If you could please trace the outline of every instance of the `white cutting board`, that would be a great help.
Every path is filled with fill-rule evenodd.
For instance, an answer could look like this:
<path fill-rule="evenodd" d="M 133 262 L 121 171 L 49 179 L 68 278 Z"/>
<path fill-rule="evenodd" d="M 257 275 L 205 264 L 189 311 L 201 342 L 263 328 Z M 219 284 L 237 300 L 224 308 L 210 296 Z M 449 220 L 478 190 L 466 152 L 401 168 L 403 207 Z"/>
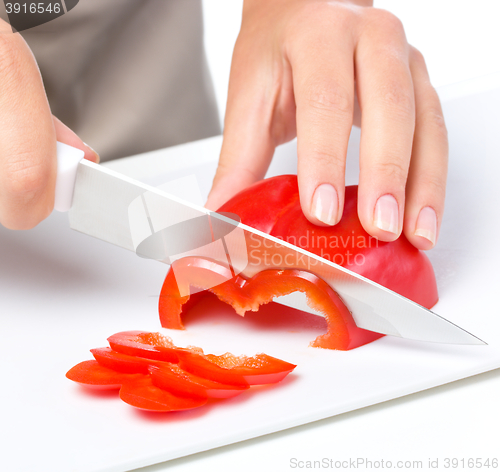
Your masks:
<path fill-rule="evenodd" d="M 115 332 L 132 329 L 159 330 L 157 300 L 167 266 L 141 259 L 130 253 L 69 230 L 64 215 L 55 214 L 33 231 L 19 233 L 0 229 L 0 310 L 2 386 L 0 396 L 0 470 L 30 471 L 124 471 L 276 431 L 384 401 L 499 367 L 500 363 L 500 319 L 497 299 L 500 255 L 496 245 L 500 228 L 497 206 L 500 201 L 500 145 L 496 138 L 499 127 L 500 79 L 496 76 L 441 91 L 450 135 L 450 172 L 446 214 L 439 244 L 430 254 L 437 276 L 441 299 L 435 311 L 488 342 L 489 346 L 444 346 L 387 337 L 348 353 L 309 348 L 307 344 L 325 329 L 323 320 L 312 315 L 280 316 L 280 308 L 269 306 L 243 320 L 214 299 L 206 299 L 187 320 L 187 331 L 166 331 L 176 343 L 200 345 L 208 352 L 254 353 L 263 351 L 299 365 L 292 376 L 276 387 L 260 389 L 214 405 L 189 412 L 160 415 L 139 412 L 118 400 L 115 394 L 89 394 L 63 376 L 73 364 L 92 357 L 88 349 L 106 345 L 105 338 Z M 114 168 L 150 181 L 153 173 L 157 183 L 192 173 L 199 176 L 202 192 L 207 193 L 220 146 L 220 138 L 214 138 L 109 164 Z M 292 172 L 296 168 L 294 143 L 281 147 L 269 174 Z M 348 184 L 355 181 L 357 168 L 354 160 L 360 135 L 354 131 L 351 141 L 351 164 L 348 170 Z"/>

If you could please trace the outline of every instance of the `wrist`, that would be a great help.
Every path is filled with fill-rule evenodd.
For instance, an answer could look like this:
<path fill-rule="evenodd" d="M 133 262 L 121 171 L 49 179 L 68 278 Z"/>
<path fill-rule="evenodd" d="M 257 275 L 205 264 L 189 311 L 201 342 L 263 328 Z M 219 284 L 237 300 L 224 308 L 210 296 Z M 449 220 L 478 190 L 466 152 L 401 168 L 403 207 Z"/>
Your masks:
<path fill-rule="evenodd" d="M 314 3 L 322 0 L 244 0 L 243 7 L 243 17 L 247 16 L 250 12 L 264 8 L 267 11 L 277 8 L 279 9 L 282 7 L 297 4 Z M 374 0 L 334 0 L 334 2 L 354 5 L 362 7 L 373 7 Z"/>
<path fill-rule="evenodd" d="M 352 3 L 358 5 L 358 6 L 369 7 L 373 7 L 374 1 L 375 0 L 348 0 L 348 3 Z"/>
<path fill-rule="evenodd" d="M 260 4 L 270 6 L 269 3 L 276 4 L 282 4 L 291 3 L 300 1 L 304 2 L 304 0 L 244 0 L 244 6 L 254 5 L 258 5 Z M 372 7 L 374 3 L 374 0 L 334 0 L 341 3 L 349 3 L 354 4 L 359 6 Z M 305 0 L 310 2 L 319 1 L 317 0 Z"/>

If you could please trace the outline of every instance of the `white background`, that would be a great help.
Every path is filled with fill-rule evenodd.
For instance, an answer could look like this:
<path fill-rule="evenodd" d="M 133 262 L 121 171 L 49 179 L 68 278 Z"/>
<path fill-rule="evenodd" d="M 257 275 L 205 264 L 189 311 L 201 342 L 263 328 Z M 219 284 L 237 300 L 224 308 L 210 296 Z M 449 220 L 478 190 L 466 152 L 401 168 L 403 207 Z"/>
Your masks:
<path fill-rule="evenodd" d="M 368 459 L 380 465 L 380 461 L 423 461 L 420 470 L 428 470 L 428 460 L 440 460 L 439 470 L 445 470 L 445 459 L 499 458 L 500 369 L 468 379 L 288 430 L 146 468 L 143 472 L 246 471 L 280 472 L 293 469 L 291 459 L 303 461 L 330 458 L 335 460 Z M 446 0 L 397 0 L 377 3 L 397 14 L 405 23 L 409 40 L 426 55 L 434 85 L 439 86 L 499 71 L 500 35 L 497 24 L 500 15 L 496 12 L 497 0 L 466 2 Z M 222 114 L 224 109 L 231 53 L 240 22 L 241 0 L 205 0 L 207 23 L 207 50 Z M 21 430 L 23 440 L 16 443 L 13 455 L 30 456 L 40 462 L 40 469 L 47 465 L 36 456 L 27 439 L 31 428 L 29 413 L 50 377 L 46 376 L 42 382 L 34 382 L 32 391 L 23 390 L 17 401 L 23 401 L 23 412 L 15 408 L 18 403 L 6 401 L 1 405 L 13 415 L 28 419 L 14 432 L 6 421 L 1 431 L 7 437 L 14 437 Z M 41 329 L 24 332 L 21 338 L 6 328 L 2 346 L 18 344 L 3 357 L 13 356 L 21 363 L 30 357 L 26 348 L 35 336 L 39 342 Z M 54 427 L 54 416 L 49 408 L 39 408 L 32 418 L 46 417 L 36 445 L 50 447 L 61 454 L 69 452 L 59 441 L 49 444 Z M 76 265 L 71 272 L 81 275 L 70 284 L 61 283 L 60 289 L 70 298 L 74 289 L 82 296 L 82 290 L 91 285 Z M 481 287 L 488 294 L 492 313 L 498 313 L 497 294 L 498 283 L 491 277 L 489 286 Z M 95 294 L 110 302 L 109 285 L 121 295 L 123 291 L 122 279 L 117 277 Z M 12 397 L 20 388 L 6 370 L 1 387 Z M 5 456 L 13 451 L 5 440 L 0 450 L 0 470 L 17 470 L 4 464 Z M 43 319 L 38 312 L 29 312 L 45 326 L 56 326 L 59 315 L 55 309 L 52 318 Z M 480 299 L 474 309 L 464 312 L 475 322 L 490 309 L 478 310 Z M 89 326 L 94 326 L 92 319 L 101 315 L 99 309 L 76 319 Z M 67 269 L 66 260 L 62 257 L 50 259 L 55 268 Z M 492 242 L 499 231 L 482 233 L 480 227 L 466 222 L 468 226 L 478 230 L 474 234 L 487 234 Z M 487 261 L 492 273 L 498 262 L 498 254 L 496 250 Z M 92 455 L 93 449 L 81 449 L 75 460 Z M 74 337 L 64 341 L 73 346 L 80 341 L 81 328 Z M 69 326 L 74 318 L 65 313 L 64 322 L 59 322 L 59 327 Z M 475 286 L 467 285 L 472 294 L 484 282 L 477 277 Z M 95 267 L 96 278 L 101 281 L 106 273 Z M 104 401 L 102 418 L 105 422 L 110 416 L 105 410 L 108 405 Z M 106 441 L 94 442 L 94 448 L 107 448 Z M 473 295 L 464 290 L 468 303 L 475 304 Z M 56 307 L 67 306 L 63 298 L 56 298 Z M 57 432 L 70 438 L 72 432 L 69 428 Z M 119 254 L 120 264 L 127 265 L 126 255 Z M 110 320 L 102 319 L 102 330 L 109 334 L 106 323 Z M 16 282 L 16 273 L 9 274 L 10 283 Z M 118 441 L 116 445 L 120 453 L 126 446 Z M 94 435 L 87 435 L 86 440 L 91 444 L 96 432 L 94 427 Z M 16 374 L 25 379 L 26 372 L 17 370 Z M 497 176 L 490 171 L 490 186 Z M 28 274 L 32 281 L 41 271 Z M 469 188 L 464 188 L 464 196 L 474 192 Z M 28 235 L 19 235 L 20 246 Z M 47 352 L 52 352 L 55 344 L 50 342 Z M 64 411 L 68 406 L 63 403 L 57 411 Z M 47 370 L 51 376 L 55 366 L 50 365 Z M 33 253 L 27 250 L 24 258 L 29 259 Z M 112 249 L 102 248 L 108 254 L 113 254 Z M 39 299 L 25 296 L 22 301 Z M 493 114 L 491 123 L 499 122 Z M 476 114 L 469 113 L 470 123 Z M 476 254 L 483 249 L 476 245 Z M 43 376 L 39 368 L 35 375 Z M 314 405 L 314 390 L 310 400 Z M 498 470 L 492 467 L 481 470 Z M 40 257 L 42 262 L 50 258 Z M 40 255 L 45 255 L 43 246 Z M 78 443 L 72 445 L 76 451 Z"/>
<path fill-rule="evenodd" d="M 428 470 L 428 459 L 440 459 L 439 470 L 452 470 L 444 468 L 444 458 L 470 458 L 500 456 L 498 444 L 500 437 L 498 429 L 500 388 L 500 373 L 498 370 L 427 391 L 282 432 L 143 469 L 149 472 L 171 471 L 186 472 L 194 470 L 213 471 L 237 470 L 242 471 L 261 470 L 266 471 L 305 470 L 291 467 L 290 459 L 294 457 L 300 460 L 320 460 L 324 458 L 367 458 L 373 460 L 423 460 L 423 470 Z M 403 21 L 409 42 L 422 51 L 426 59 L 432 82 L 437 87 L 500 71 L 500 3 L 496 0 L 379 0 L 375 6 L 391 11 Z M 232 49 L 238 33 L 241 16 L 242 0 L 203 0 L 206 20 L 206 46 L 209 63 L 213 76 L 221 117 L 224 113 Z M 374 442 L 366 441 L 368 430 L 373 434 Z M 358 438 L 362 430 L 365 441 L 360 445 Z M 472 470 L 459 468 L 454 470 Z"/>

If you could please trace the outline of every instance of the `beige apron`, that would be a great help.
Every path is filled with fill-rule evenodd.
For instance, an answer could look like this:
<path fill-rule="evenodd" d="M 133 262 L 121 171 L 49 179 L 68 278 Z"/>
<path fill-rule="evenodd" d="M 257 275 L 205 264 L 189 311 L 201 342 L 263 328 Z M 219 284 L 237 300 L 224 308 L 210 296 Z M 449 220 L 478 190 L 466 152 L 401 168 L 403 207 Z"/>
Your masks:
<path fill-rule="evenodd" d="M 204 52 L 203 37 L 202 9 L 200 0 L 80 0 L 76 7 L 61 17 L 22 33 L 34 53 L 40 68 L 53 114 L 66 124 L 99 153 L 103 161 L 152 150 L 215 135 L 221 132 L 213 89 Z M 4 5 L 0 1 L 0 16 L 6 18 Z"/>

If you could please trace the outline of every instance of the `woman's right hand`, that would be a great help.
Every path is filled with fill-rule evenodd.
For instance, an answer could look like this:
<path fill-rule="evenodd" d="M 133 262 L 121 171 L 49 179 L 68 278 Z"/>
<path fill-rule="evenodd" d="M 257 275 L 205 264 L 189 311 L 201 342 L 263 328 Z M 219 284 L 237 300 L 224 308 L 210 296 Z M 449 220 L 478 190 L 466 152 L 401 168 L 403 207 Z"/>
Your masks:
<path fill-rule="evenodd" d="M 84 157 L 97 163 L 99 156 L 72 131 L 56 118 L 52 116 L 38 67 L 30 49 L 19 33 L 13 33 L 9 24 L 0 19 L 0 224 L 11 229 L 29 229 L 35 226 L 50 214 L 54 205 L 54 194 L 56 175 L 56 140 L 86 151 Z"/>

